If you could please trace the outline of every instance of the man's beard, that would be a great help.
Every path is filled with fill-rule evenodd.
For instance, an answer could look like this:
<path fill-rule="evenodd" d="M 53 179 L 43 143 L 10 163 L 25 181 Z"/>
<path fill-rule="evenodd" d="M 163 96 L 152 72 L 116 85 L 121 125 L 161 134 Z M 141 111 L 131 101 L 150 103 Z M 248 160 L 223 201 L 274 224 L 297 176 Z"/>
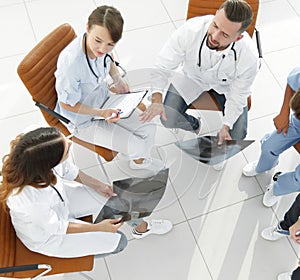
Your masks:
<path fill-rule="evenodd" d="M 217 45 L 211 45 L 210 40 L 209 42 L 209 38 L 211 38 L 211 35 L 209 34 L 207 35 L 206 44 L 209 49 L 219 51 L 224 50 L 230 45 L 224 46 L 220 46 L 220 45 L 217 41 Z"/>
<path fill-rule="evenodd" d="M 206 43 L 207 47 L 212 50 L 218 50 L 219 46 L 219 44 L 215 45 L 212 45 L 210 42 L 211 35 L 209 33 L 207 36 Z"/>

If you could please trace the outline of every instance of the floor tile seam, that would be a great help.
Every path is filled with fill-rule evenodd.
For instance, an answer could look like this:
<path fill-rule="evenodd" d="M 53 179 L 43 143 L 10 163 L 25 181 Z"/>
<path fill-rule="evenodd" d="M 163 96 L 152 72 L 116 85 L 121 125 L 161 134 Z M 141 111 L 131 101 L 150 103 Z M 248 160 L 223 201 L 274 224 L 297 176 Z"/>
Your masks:
<path fill-rule="evenodd" d="M 39 111 L 37 110 L 33 110 L 29 111 L 21 113 L 15 115 L 11 115 L 6 117 L 1 118 L 0 116 L 0 121 L 4 121 L 12 119 L 18 117 L 31 114 L 32 113 Z"/>
<path fill-rule="evenodd" d="M 181 209 L 185 219 L 187 222 L 194 219 L 210 214 L 218 211 L 223 210 L 229 207 L 231 207 L 238 204 L 243 203 L 249 200 L 259 198 L 257 197 L 262 197 L 264 192 L 261 187 L 259 183 L 259 186 L 261 188 L 262 192 L 261 194 L 255 195 L 245 199 L 243 199 L 239 201 L 214 209 L 204 213 L 201 213 L 200 215 L 192 217 L 193 218 L 188 218 L 187 214 L 181 202 L 180 197 L 178 197 L 178 195 L 171 179 L 169 177 L 170 183 L 171 185 L 175 194 L 179 205 Z"/>
<path fill-rule="evenodd" d="M 264 55 L 274 54 L 274 53 L 283 51 L 298 47 L 300 46 L 300 43 L 295 44 L 287 47 L 284 47 L 277 49 L 264 52 L 263 46 L 263 42 L 262 44 L 263 59 L 265 62 L 264 58 Z"/>
<path fill-rule="evenodd" d="M 200 215 L 188 218 L 187 217 L 187 221 L 191 221 L 195 219 L 202 218 L 200 217 L 206 216 L 213 213 L 218 212 L 227 208 L 229 208 L 236 205 L 249 201 L 253 199 L 257 199 L 258 197 L 262 197 L 263 195 L 264 194 L 259 194 L 233 203 L 230 203 L 230 204 L 211 210 L 210 210 L 207 212 L 201 213 Z"/>
<path fill-rule="evenodd" d="M 197 246 L 197 250 L 198 249 L 203 261 L 204 262 L 207 269 L 211 277 L 211 280 L 213 279 L 212 276 L 212 275 L 207 263 L 206 262 L 203 254 L 200 248 L 196 238 L 194 234 L 190 224 L 189 224 L 188 220 L 184 220 L 186 221 L 183 221 L 176 223 L 173 224 L 173 231 L 175 226 L 176 227 L 180 225 L 187 224 L 187 225 L 189 228 L 190 232 L 192 235 L 195 242 L 195 245 Z M 137 239 L 132 238 L 127 240 L 129 241 L 127 242 L 130 242 L 135 240 Z"/>
<path fill-rule="evenodd" d="M 275 112 L 270 113 L 263 115 L 262 115 L 258 117 L 256 117 L 249 119 L 249 122 L 255 121 L 260 119 L 268 117 L 272 117 L 272 119 L 274 115 L 280 113 L 277 111 Z"/>
<path fill-rule="evenodd" d="M 40 1 L 44 1 L 42 0 L 22 0 L 25 2 L 23 3 L 35 2 Z"/>
<path fill-rule="evenodd" d="M 108 275 L 110 280 L 112 280 L 112 277 L 110 271 L 109 266 L 105 257 L 104 258 L 104 262 Z"/>
<path fill-rule="evenodd" d="M 177 192 L 173 182 L 173 179 L 170 178 L 170 175 L 168 179 L 170 183 L 170 185 L 171 185 L 174 192 L 176 196 L 176 200 L 177 200 L 184 214 L 185 219 L 187 220 L 187 217 L 186 212 L 185 212 L 180 199 L 181 199 L 188 190 L 188 189 L 179 195 Z"/>
<path fill-rule="evenodd" d="M 299 259 L 299 257 L 297 251 L 292 244 L 292 242 L 294 242 L 288 235 L 287 238 L 288 242 L 292 249 L 292 250 L 294 253 L 297 259 L 298 261 Z M 298 244 L 297 244 L 298 246 L 300 245 Z"/>
<path fill-rule="evenodd" d="M 208 212 L 200 214 L 201 215 L 190 218 L 186 218 L 186 220 L 175 223 L 173 223 L 173 227 L 176 227 L 180 225 L 186 224 L 188 225 L 191 232 L 199 250 L 202 251 L 198 244 L 196 236 L 195 236 L 191 226 L 190 222 L 194 220 L 202 217 L 207 216 L 212 213 L 214 213 L 224 209 L 252 199 L 255 199 L 262 195 L 256 195 L 256 196 L 234 203 L 231 204 L 223 207 L 218 208 Z M 270 209 L 273 213 L 275 217 L 275 219 L 277 223 L 283 219 L 279 219 L 277 214 L 274 208 L 272 207 L 270 207 Z M 290 242 L 289 242 L 296 256 L 297 256 L 297 253 L 291 243 L 291 241 L 289 237 Z M 128 241 L 137 240 L 133 238 L 128 240 Z M 204 260 L 204 258 L 201 251 L 201 253 L 202 256 Z"/>
<path fill-rule="evenodd" d="M 296 10 L 295 10 L 293 6 L 289 1 L 290 0 L 284 0 L 284 2 L 288 4 L 293 11 L 294 11 L 297 16 L 299 16 L 299 15 Z M 270 0 L 268 1 L 266 0 L 260 3 L 261 6 L 265 4 L 268 4 L 272 2 L 278 2 L 281 0 Z"/>
<path fill-rule="evenodd" d="M 160 1 L 166 12 L 169 18 L 171 23 L 172 23 L 174 28 L 177 29 L 175 22 L 176 21 L 184 20 L 187 18 L 177 19 L 175 20 L 174 18 L 173 20 L 166 6 L 165 5 L 162 0 Z"/>
<path fill-rule="evenodd" d="M 184 221 L 182 222 L 188 221 L 187 215 L 179 198 L 173 183 L 171 179 L 172 178 L 168 178 L 171 186 L 176 197 L 176 199 L 181 210 L 184 217 Z"/>
<path fill-rule="evenodd" d="M 282 91 L 286 90 L 283 88 L 282 87 L 280 82 L 275 75 L 272 69 L 272 66 L 271 68 L 266 60 L 264 60 L 264 62 L 266 66 L 272 75 L 276 82 L 279 87 L 279 89 L 280 87 Z"/>
<path fill-rule="evenodd" d="M 20 2 L 16 3 L 6 4 L 0 5 L 0 9 L 3 8 L 4 8 L 20 5 L 24 5 L 24 1 L 20 0 Z"/>
<path fill-rule="evenodd" d="M 300 16 L 300 15 L 298 11 L 297 12 L 297 8 L 296 10 L 295 8 L 289 0 L 286 0 L 290 6 L 293 11 L 294 11 L 296 15 L 298 15 L 299 18 Z"/>
<path fill-rule="evenodd" d="M 38 41 L 34 28 L 30 15 L 27 4 L 28 2 L 25 1 L 24 3 L 26 12 L 26 14 L 28 18 L 31 28 L 34 38 L 35 42 L 36 45 L 38 42 Z"/>
<path fill-rule="evenodd" d="M 193 230 L 192 229 L 191 225 L 188 220 L 186 221 L 192 235 L 194 239 L 196 245 L 198 249 L 203 261 L 208 272 L 211 278 L 211 280 L 213 280 L 213 278 L 211 270 L 209 267 L 209 264 L 208 264 L 204 255 L 201 249 Z"/>
<path fill-rule="evenodd" d="M 135 28 L 128 29 L 124 30 L 124 33 L 135 31 L 147 29 L 154 27 L 158 27 L 156 26 L 171 24 L 169 23 L 173 24 L 173 22 L 171 21 L 167 21 L 165 22 L 154 24 L 148 25 Z"/>
<path fill-rule="evenodd" d="M 6 59 L 17 57 L 22 55 L 26 55 L 28 53 L 26 52 L 20 52 L 22 53 L 18 53 L 5 56 L 0 56 L 0 63 L 3 58 L 3 60 Z M 1 10 L 1 6 L 0 8 Z"/>
<path fill-rule="evenodd" d="M 263 195 L 264 195 L 265 192 L 267 187 L 269 184 L 268 182 L 268 185 L 262 185 L 256 176 L 255 175 L 255 179 L 259 186 L 261 190 Z M 270 169 L 269 171 L 265 171 L 267 172 L 271 171 Z"/>

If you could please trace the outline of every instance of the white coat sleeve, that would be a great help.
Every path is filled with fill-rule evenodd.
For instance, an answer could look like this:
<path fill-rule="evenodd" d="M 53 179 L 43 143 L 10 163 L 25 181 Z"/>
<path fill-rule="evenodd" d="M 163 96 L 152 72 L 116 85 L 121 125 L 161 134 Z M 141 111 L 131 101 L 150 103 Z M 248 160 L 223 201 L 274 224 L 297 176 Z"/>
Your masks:
<path fill-rule="evenodd" d="M 45 203 L 32 203 L 31 205 L 27 205 L 15 207 L 11 206 L 10 213 L 14 227 L 17 233 L 17 234 L 21 234 L 20 239 L 31 245 L 31 247 L 35 247 L 35 244 L 45 244 L 52 235 L 56 234 L 58 235 L 65 234 L 69 223 L 67 219 L 60 219 L 55 211 L 49 207 L 49 204 Z M 16 198 L 14 204 L 18 203 Z"/>
<path fill-rule="evenodd" d="M 55 73 L 56 81 L 55 86 L 57 93 L 58 101 L 67 104 L 71 106 L 75 106 L 80 101 L 82 96 L 80 82 L 81 78 L 80 73 L 81 75 L 81 69 L 77 64 L 76 60 L 73 56 L 73 54 L 66 50 L 63 50 L 58 58 L 57 69 Z"/>
<path fill-rule="evenodd" d="M 258 57 L 252 52 L 243 49 L 243 55 L 241 55 L 241 58 L 237 65 L 238 71 L 237 77 L 233 81 L 230 86 L 230 93 L 226 96 L 226 100 L 223 120 L 223 124 L 228 125 L 231 129 L 234 124 L 242 113 L 245 106 L 247 106 L 247 99 L 251 94 L 251 88 L 259 69 L 260 65 L 260 61 Z"/>
<path fill-rule="evenodd" d="M 184 60 L 185 55 L 185 51 L 186 37 L 187 37 L 185 25 L 183 25 L 174 32 L 170 38 L 163 47 L 157 56 L 155 64 L 155 68 L 151 76 L 151 82 L 152 90 L 162 92 L 167 84 L 173 70 L 177 69 Z"/>

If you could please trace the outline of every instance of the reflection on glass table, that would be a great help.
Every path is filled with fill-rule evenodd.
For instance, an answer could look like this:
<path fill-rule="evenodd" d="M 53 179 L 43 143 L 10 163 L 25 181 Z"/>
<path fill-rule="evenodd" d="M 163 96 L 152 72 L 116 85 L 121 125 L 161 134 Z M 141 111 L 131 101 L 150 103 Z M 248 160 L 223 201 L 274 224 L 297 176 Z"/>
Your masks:
<path fill-rule="evenodd" d="M 214 165 L 219 163 L 235 155 L 254 142 L 254 140 L 225 140 L 222 145 L 218 145 L 218 136 L 203 136 L 197 138 L 180 142 L 176 142 L 175 145 L 195 159 L 203 163 L 210 165 Z"/>

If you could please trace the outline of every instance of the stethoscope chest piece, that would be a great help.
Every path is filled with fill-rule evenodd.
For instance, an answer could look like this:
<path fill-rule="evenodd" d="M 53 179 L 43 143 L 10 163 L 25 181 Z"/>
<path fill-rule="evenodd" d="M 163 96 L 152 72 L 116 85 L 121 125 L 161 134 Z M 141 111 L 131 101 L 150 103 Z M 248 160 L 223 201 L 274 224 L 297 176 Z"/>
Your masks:
<path fill-rule="evenodd" d="M 103 82 L 103 78 L 102 77 L 98 77 L 97 79 L 97 83 L 100 84 Z"/>

